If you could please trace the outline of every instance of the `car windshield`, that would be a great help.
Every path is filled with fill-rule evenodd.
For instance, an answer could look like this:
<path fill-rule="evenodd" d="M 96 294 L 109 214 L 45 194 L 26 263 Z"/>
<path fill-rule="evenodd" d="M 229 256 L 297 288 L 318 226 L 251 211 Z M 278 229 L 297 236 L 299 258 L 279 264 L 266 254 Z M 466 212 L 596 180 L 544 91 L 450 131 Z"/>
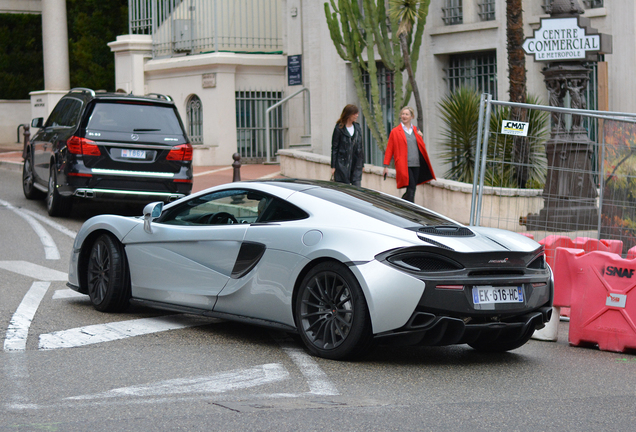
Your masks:
<path fill-rule="evenodd" d="M 167 135 L 182 135 L 183 131 L 172 106 L 164 106 L 147 103 L 119 102 L 100 102 L 95 104 L 87 126 L 88 130 L 134 133 L 157 133 Z"/>
<path fill-rule="evenodd" d="M 331 187 L 328 182 L 320 188 L 310 188 L 302 192 L 337 204 L 360 213 L 402 228 L 419 228 L 423 226 L 438 226 L 443 225 L 458 226 L 454 222 L 407 201 L 372 190 L 359 189 L 354 187 L 333 183 Z"/>

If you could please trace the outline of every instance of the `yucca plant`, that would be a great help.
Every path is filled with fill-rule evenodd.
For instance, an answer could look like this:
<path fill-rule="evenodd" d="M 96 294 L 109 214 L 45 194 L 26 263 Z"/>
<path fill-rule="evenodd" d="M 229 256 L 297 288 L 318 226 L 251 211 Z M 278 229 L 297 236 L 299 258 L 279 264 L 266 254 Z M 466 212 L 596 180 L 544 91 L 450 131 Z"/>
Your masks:
<path fill-rule="evenodd" d="M 549 116 L 547 112 L 538 110 L 526 110 L 527 120 L 530 124 L 527 138 L 499 134 L 503 120 L 512 120 L 509 107 L 495 106 L 492 112 L 490 123 L 490 134 L 487 153 L 487 163 L 485 175 L 485 185 L 490 186 L 518 188 L 543 188 L 547 171 L 547 160 L 545 152 L 545 142 L 549 136 Z M 462 87 L 442 99 L 439 105 L 444 126 L 441 134 L 443 138 L 441 143 L 444 149 L 440 156 L 451 167 L 445 174 L 446 178 L 472 184 L 475 164 L 475 150 L 477 141 L 478 129 L 480 94 L 475 89 Z M 516 146 L 528 149 L 528 162 L 524 167 L 528 179 L 522 186 L 518 181 L 517 170 L 521 167 L 515 162 L 515 144 L 517 139 L 525 139 L 524 146 Z M 539 98 L 531 95 L 526 98 L 530 104 L 539 104 Z"/>
<path fill-rule="evenodd" d="M 475 155 L 475 148 L 477 140 L 480 98 L 480 94 L 476 90 L 466 87 L 461 87 L 449 95 L 445 96 L 438 105 L 441 111 L 441 117 L 444 126 L 441 133 L 443 139 L 441 143 L 444 149 L 440 156 L 451 168 L 445 173 L 445 177 L 449 179 L 472 184 L 474 171 Z"/>

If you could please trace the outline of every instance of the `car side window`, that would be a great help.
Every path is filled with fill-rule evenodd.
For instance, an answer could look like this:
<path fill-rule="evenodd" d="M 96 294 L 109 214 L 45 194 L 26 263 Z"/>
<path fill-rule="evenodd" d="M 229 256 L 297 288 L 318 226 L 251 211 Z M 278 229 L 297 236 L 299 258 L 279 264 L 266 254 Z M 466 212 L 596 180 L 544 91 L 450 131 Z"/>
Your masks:
<path fill-rule="evenodd" d="M 269 198 L 260 192 L 254 192 L 242 189 L 231 189 L 229 190 L 219 191 L 193 198 L 179 205 L 164 212 L 157 222 L 166 224 L 191 226 L 212 225 L 225 225 L 241 223 L 253 223 L 257 221 L 259 214 L 259 205 L 262 209 Z"/>
<path fill-rule="evenodd" d="M 45 125 L 45 128 L 52 127 L 57 127 L 62 126 L 62 121 L 67 104 L 68 99 L 61 99 L 58 103 L 53 110 L 49 116 Z"/>
<path fill-rule="evenodd" d="M 74 99 L 68 99 L 64 107 L 64 109 L 59 120 L 60 126 L 73 127 L 77 125 L 78 123 L 81 111 L 82 103 L 81 101 Z"/>
<path fill-rule="evenodd" d="M 277 198 L 270 198 L 267 202 L 260 214 L 257 222 L 280 222 L 298 220 L 303 219 L 308 217 L 307 213 L 295 206 Z"/>

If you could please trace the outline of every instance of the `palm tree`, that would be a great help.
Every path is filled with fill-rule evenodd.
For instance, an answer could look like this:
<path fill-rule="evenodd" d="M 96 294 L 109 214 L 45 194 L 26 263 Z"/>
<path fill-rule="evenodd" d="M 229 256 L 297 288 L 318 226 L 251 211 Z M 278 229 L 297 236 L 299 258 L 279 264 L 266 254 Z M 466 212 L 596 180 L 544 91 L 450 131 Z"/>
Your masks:
<path fill-rule="evenodd" d="M 417 120 L 417 126 L 422 130 L 423 122 L 423 112 L 421 100 L 410 59 L 409 44 L 407 37 L 410 37 L 413 26 L 417 21 L 422 21 L 425 23 L 428 10 L 430 4 L 430 0 L 390 0 L 389 13 L 390 18 L 400 23 L 397 31 L 397 35 L 400 41 L 402 53 L 406 70 L 407 70 L 409 82 L 414 96 L 418 115 Z"/>
<path fill-rule="evenodd" d="M 507 36 L 507 45 L 509 77 L 509 94 L 511 102 L 525 103 L 527 91 L 526 84 L 525 53 L 522 47 L 524 41 L 522 0 L 506 0 Z M 515 176 L 520 187 L 525 187 L 528 180 L 529 171 L 528 166 L 530 154 L 529 144 L 527 139 L 523 137 L 516 137 L 514 144 L 514 161 L 516 164 Z M 526 121 L 527 112 L 518 108 L 513 108 L 511 111 L 512 118 L 521 121 Z"/>

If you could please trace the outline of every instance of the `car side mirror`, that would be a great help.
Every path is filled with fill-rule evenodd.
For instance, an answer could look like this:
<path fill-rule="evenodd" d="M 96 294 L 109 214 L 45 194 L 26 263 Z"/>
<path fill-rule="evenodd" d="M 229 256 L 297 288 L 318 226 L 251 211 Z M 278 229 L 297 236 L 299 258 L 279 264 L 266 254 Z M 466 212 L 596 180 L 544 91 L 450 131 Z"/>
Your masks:
<path fill-rule="evenodd" d="M 144 230 L 149 233 L 152 233 L 151 221 L 156 218 L 160 216 L 162 212 L 164 203 L 162 202 L 152 202 L 154 203 L 147 204 L 144 208 L 143 212 L 144 222 Z"/>
<path fill-rule="evenodd" d="M 41 128 L 43 127 L 44 119 L 41 117 L 37 118 L 32 119 L 31 123 L 31 127 L 36 128 Z"/>

